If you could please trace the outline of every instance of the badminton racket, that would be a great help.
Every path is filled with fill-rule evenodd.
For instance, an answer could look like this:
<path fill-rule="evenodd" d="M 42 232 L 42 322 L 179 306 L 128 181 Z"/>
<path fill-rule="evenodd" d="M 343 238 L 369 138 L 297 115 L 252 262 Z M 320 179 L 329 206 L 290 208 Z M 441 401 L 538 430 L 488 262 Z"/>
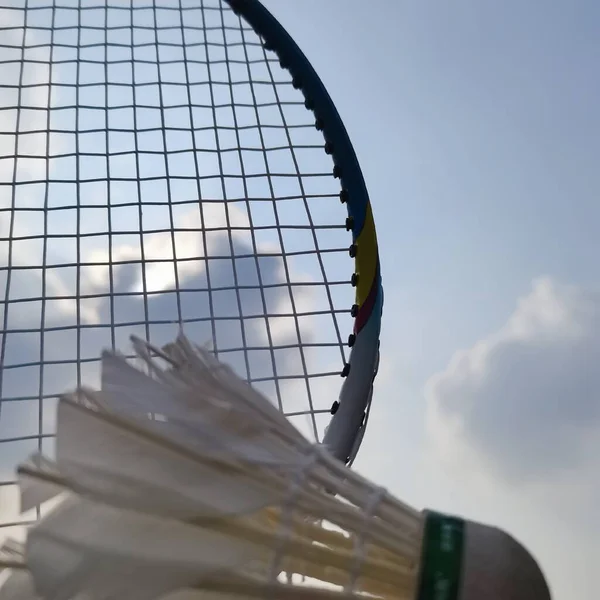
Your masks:
<path fill-rule="evenodd" d="M 128 347 L 131 334 L 160 346 L 175 338 L 180 328 L 197 343 L 207 343 L 218 357 L 263 393 L 310 439 L 323 442 L 337 459 L 352 464 L 364 434 L 379 357 L 379 334 L 383 298 L 373 214 L 358 160 L 334 103 L 306 57 L 276 19 L 256 0 L 142 0 L 108 3 L 67 0 L 18 0 L 0 6 L 0 279 L 0 535 L 25 523 L 19 515 L 13 466 L 35 450 L 52 455 L 57 395 L 78 384 L 98 385 L 100 349 Z"/>

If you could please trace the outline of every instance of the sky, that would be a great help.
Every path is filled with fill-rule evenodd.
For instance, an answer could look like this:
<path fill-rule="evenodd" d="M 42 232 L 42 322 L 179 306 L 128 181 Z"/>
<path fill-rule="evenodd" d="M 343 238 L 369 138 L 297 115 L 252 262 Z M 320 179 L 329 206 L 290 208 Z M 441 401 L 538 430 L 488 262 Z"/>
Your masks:
<path fill-rule="evenodd" d="M 600 358 L 600 242 L 594 234 L 600 215 L 600 176 L 595 168 L 600 151 L 599 6 L 593 2 L 421 2 L 337 0 L 264 1 L 304 51 L 332 96 L 357 152 L 370 195 L 378 234 L 385 297 L 380 363 L 369 427 L 354 468 L 416 506 L 457 513 L 505 528 L 530 548 L 550 580 L 555 600 L 597 600 L 592 587 L 593 558 L 600 554 L 600 477 L 596 458 L 600 450 L 600 381 L 595 368 Z M 133 137 L 124 132 L 112 137 L 87 132 L 78 136 L 79 152 L 97 152 L 80 161 L 80 180 L 118 175 L 110 190 L 95 182 L 51 185 L 48 194 L 47 231 L 57 235 L 41 247 L 43 189 L 18 187 L 19 208 L 13 224 L 15 262 L 64 266 L 45 270 L 46 314 L 34 299 L 10 306 L 11 327 L 45 326 L 46 393 L 59 393 L 74 382 L 73 349 L 79 344 L 81 359 L 91 360 L 110 340 L 110 312 L 125 326 L 116 329 L 116 345 L 123 347 L 130 332 L 144 334 L 144 318 L 166 320 L 150 332 L 162 344 L 173 334 L 178 311 L 192 321 L 213 310 L 251 316 L 263 310 L 256 296 L 239 297 L 225 289 L 212 309 L 197 293 L 211 275 L 213 284 L 231 288 L 234 276 L 225 262 L 203 267 L 197 259 L 209 254 L 239 255 L 251 284 L 259 271 L 276 285 L 286 280 L 282 262 L 276 256 L 254 263 L 252 242 L 242 229 L 229 239 L 222 231 L 227 224 L 274 224 L 266 207 L 218 201 L 224 195 L 249 191 L 225 189 L 210 179 L 202 180 L 203 216 L 195 210 L 196 187 L 180 181 L 168 190 L 153 181 L 135 185 L 135 174 L 192 173 L 191 136 L 180 130 L 159 141 L 150 132 L 137 139 L 141 151 L 164 143 L 170 159 L 143 154 L 139 167 L 132 163 Z M 39 427 L 48 435 L 54 427 L 51 404 L 25 400 L 3 403 L 0 439 L 31 434 L 30 441 L 2 445 L 0 480 L 8 479 L 14 463 L 36 447 Z M 104 127 L 103 71 L 88 67 L 77 76 L 100 86 L 81 88 L 80 102 L 95 108 L 79 111 L 79 129 Z M 46 137 L 38 133 L 20 135 L 20 149 L 32 158 L 21 159 L 17 179 L 45 179 Z M 3 397 L 35 396 L 39 387 L 38 367 L 4 370 Z M 297 307 L 323 306 L 313 279 L 318 268 L 299 256 L 292 264 L 293 275 L 307 282 L 294 299 Z M 39 361 L 39 333 L 7 336 L 6 355 L 14 365 Z M 67 177 L 72 171 L 73 136 L 50 136 L 50 177 Z M 40 272 L 14 270 L 9 298 L 31 299 L 41 295 Z M 64 109 L 48 115 L 34 109 L 23 114 L 20 128 L 43 129 L 49 117 L 55 127 L 73 127 L 74 112 Z M 187 324 L 187 334 L 200 341 L 211 335 L 235 347 L 241 343 L 239 330 L 210 331 L 210 324 L 201 320 Z M 279 240 L 263 229 L 257 251 L 307 248 L 300 231 Z M 330 342 L 335 336 L 324 316 L 312 315 L 302 335 Z M 272 328 L 278 343 L 294 345 L 300 335 L 281 316 Z M 313 393 L 326 409 L 340 384 L 337 374 Z M 12 489 L 0 488 L 2 518 L 17 519 Z M 288 412 L 306 402 L 306 390 L 287 382 Z M 40 85 L 23 93 L 31 107 L 48 105 L 48 91 Z M 56 87 L 50 100 L 54 108 L 73 104 L 72 88 Z M 78 319 L 86 325 L 77 341 L 73 324 L 77 307 L 64 297 L 79 293 L 89 296 L 79 304 Z M 275 312 L 289 313 L 289 300 L 274 287 L 268 302 Z M 268 334 L 257 319 L 243 332 L 264 347 Z M 292 375 L 299 362 L 292 349 L 281 353 L 279 368 Z M 338 199 L 320 205 L 324 225 L 340 216 Z M 351 266 L 345 250 L 345 263 L 334 255 L 328 267 L 343 280 Z M 176 108 L 163 111 L 168 125 L 185 127 L 187 117 Z M 29 81 L 43 83 L 50 75 L 38 64 L 25 74 Z M 66 63 L 53 72 L 55 80 L 69 81 L 78 75 Z M 152 86 L 144 88 L 143 101 L 152 106 L 164 101 Z M 130 124 L 131 114 L 115 109 L 111 128 Z M 219 168 L 208 152 L 200 160 L 203 176 Z M 252 365 L 236 364 L 261 378 L 261 348 Z M 144 228 L 144 258 L 157 260 L 142 274 L 140 226 Z M 16 129 L 15 114 L 0 114 L 4 132 Z M 14 164 L 0 160 L 0 178 L 11 181 Z M 333 229 L 324 236 L 335 250 L 346 244 Z M 123 261 L 113 272 L 111 305 L 107 260 Z M 11 89 L 0 88 L 1 105 L 14 105 Z M 328 372 L 338 367 L 318 353 L 312 357 Z M 110 87 L 109 102 L 120 102 L 127 90 Z M 85 362 L 82 377 L 93 383 L 95 363 Z M 199 131 L 193 140 L 204 148 L 216 142 Z M 3 155 L 15 152 L 8 134 L 0 140 Z M 195 102 L 209 102 L 201 85 L 192 88 Z M 78 284 L 71 265 L 77 251 L 82 265 Z M 113 66 L 108 73 L 118 81 L 132 76 Z M 2 237 L 8 236 L 7 212 L 0 213 Z M 136 76 L 153 80 L 152 68 L 142 66 Z M 143 117 L 150 124 L 160 112 L 149 108 Z M 322 164 L 307 153 L 306 170 Z M 163 203 L 169 192 L 176 199 L 170 212 Z M 164 229 L 171 219 L 178 230 L 174 238 Z M 177 279 L 188 292 L 170 294 Z M 73 207 L 83 201 L 77 230 Z M 212 229 L 201 246 L 198 228 Z M 178 90 L 172 88 L 166 98 L 176 106 Z M 106 146 L 122 154 L 105 161 Z M 140 301 L 144 277 L 149 301 Z M 11 205 L 4 187 L 0 207 Z M 351 326 L 347 316 L 341 322 L 344 333 Z M 173 269 L 173 254 L 185 259 Z M 110 241 L 106 235 L 109 222 L 115 233 Z M 138 211 L 137 197 L 144 197 L 143 211 Z M 312 120 L 306 112 L 289 117 Z M 140 25 L 149 13 L 137 11 Z M 84 51 L 93 60 L 99 48 Z M 85 235 L 76 249 L 76 231 Z M 231 119 L 225 108 L 216 118 Z M 199 109 L 193 122 L 207 118 Z M 284 156 L 273 163 L 284 169 Z"/>
<path fill-rule="evenodd" d="M 594 575 L 600 550 L 600 382 L 596 373 L 600 357 L 600 271 L 598 238 L 600 179 L 596 166 L 600 150 L 599 5 L 594 2 L 429 2 L 305 0 L 301 3 L 265 1 L 303 49 L 332 95 L 357 152 L 370 194 L 378 234 L 385 294 L 380 367 L 369 427 L 355 468 L 414 504 L 454 512 L 503 527 L 525 543 L 540 562 L 558 600 L 598 598 Z"/>

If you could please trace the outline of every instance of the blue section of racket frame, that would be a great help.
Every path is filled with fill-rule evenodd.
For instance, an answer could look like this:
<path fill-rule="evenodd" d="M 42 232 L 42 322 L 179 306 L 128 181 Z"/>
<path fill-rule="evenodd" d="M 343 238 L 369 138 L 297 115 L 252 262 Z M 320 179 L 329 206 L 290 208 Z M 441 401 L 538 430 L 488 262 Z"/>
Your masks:
<path fill-rule="evenodd" d="M 295 86 L 302 90 L 309 107 L 314 113 L 325 140 L 330 144 L 335 167 L 334 174 L 339 177 L 352 227 L 353 244 L 356 243 L 365 223 L 369 198 L 366 186 L 359 163 L 345 127 L 331 98 L 311 64 L 291 37 L 270 12 L 257 0 L 225 0 L 235 13 L 241 16 L 264 41 L 265 48 L 276 52 L 283 68 L 289 69 Z M 376 255 L 376 296 L 371 313 L 363 327 L 357 333 L 349 358 L 350 369 L 340 391 L 339 402 L 323 439 L 323 443 L 336 458 L 349 464 L 353 462 L 363 438 L 368 418 L 373 391 L 373 385 L 379 363 L 379 343 L 383 302 L 383 290 L 381 280 L 378 255 Z"/>

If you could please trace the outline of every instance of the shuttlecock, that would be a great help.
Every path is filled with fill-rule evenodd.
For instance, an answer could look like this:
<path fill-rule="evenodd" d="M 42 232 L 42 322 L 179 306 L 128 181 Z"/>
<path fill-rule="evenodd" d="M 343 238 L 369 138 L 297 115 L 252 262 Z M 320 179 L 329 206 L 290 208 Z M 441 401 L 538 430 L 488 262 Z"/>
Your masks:
<path fill-rule="evenodd" d="M 18 468 L 23 511 L 52 500 L 55 505 L 29 530 L 24 547 L 9 540 L 0 552 L 0 565 L 11 570 L 0 592 L 0 600 L 151 600 L 159 598 L 174 600 L 277 598 L 296 600 L 371 597 L 405 600 L 542 600 L 550 597 L 544 578 L 528 552 L 508 535 L 496 529 L 457 518 L 415 510 L 336 461 L 323 446 L 310 444 L 267 399 L 238 377 L 206 349 L 194 347 L 182 334 L 175 343 L 159 350 L 135 338 L 132 345 L 144 368 L 138 369 L 117 353 L 103 353 L 101 391 L 81 389 L 59 400 L 55 460 L 34 456 Z"/>

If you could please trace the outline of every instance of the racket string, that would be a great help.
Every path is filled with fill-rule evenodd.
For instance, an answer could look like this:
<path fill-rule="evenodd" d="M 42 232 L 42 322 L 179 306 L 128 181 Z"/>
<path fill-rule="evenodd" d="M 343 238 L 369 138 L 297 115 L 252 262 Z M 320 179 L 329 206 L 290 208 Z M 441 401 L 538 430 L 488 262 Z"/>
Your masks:
<path fill-rule="evenodd" d="M 98 384 L 98 358 L 101 347 L 127 348 L 130 333 L 160 344 L 173 338 L 180 324 L 199 344 L 211 339 L 214 350 L 272 398 L 292 421 L 319 440 L 329 419 L 329 407 L 339 391 L 340 359 L 346 361 L 342 331 L 353 326 L 348 311 L 352 291 L 347 278 L 349 236 L 344 225 L 345 210 L 338 201 L 340 187 L 328 167 L 322 134 L 315 129 L 314 117 L 275 54 L 264 49 L 262 39 L 223 3 L 149 0 L 106 6 L 61 0 L 25 0 L 0 7 L 0 63 L 8 75 L 0 88 L 0 149 L 0 282 L 0 529 L 18 523 L 12 467 L 34 449 L 52 454 L 54 426 L 53 409 L 58 394 L 77 384 Z"/>

